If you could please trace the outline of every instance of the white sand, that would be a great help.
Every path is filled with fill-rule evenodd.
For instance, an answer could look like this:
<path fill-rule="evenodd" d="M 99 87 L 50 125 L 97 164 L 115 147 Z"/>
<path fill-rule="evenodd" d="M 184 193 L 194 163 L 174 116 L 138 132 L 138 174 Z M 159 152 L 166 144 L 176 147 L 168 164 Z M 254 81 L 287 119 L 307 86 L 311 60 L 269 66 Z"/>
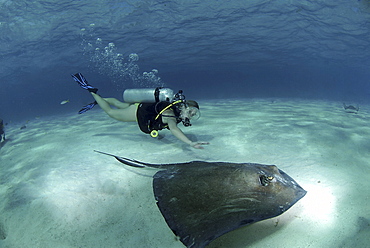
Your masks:
<path fill-rule="evenodd" d="M 10 123 L 6 128 L 8 141 L 0 150 L 0 210 L 0 247 L 133 247 L 170 248 L 185 247 L 174 236 L 158 210 L 153 196 L 150 176 L 156 171 L 145 169 L 129 169 L 110 157 L 94 153 L 95 149 L 150 163 L 167 163 L 197 160 L 275 164 L 296 180 L 309 193 L 283 215 L 236 230 L 221 237 L 210 244 L 210 248 L 257 247 L 349 247 L 370 241 L 369 227 L 358 226 L 358 218 L 370 219 L 370 141 L 370 106 L 362 106 L 358 114 L 345 113 L 340 102 L 311 101 L 286 99 L 257 99 L 253 100 L 201 101 L 202 117 L 189 128 L 182 128 L 189 138 L 212 142 L 203 150 L 191 149 L 170 135 L 169 131 L 161 131 L 165 138 L 158 140 L 140 132 L 136 123 L 122 123 L 110 119 L 98 108 L 82 115 L 69 115 L 35 118 L 26 124 L 27 128 L 21 130 L 22 123 Z M 133 171 L 147 175 L 139 175 Z"/>

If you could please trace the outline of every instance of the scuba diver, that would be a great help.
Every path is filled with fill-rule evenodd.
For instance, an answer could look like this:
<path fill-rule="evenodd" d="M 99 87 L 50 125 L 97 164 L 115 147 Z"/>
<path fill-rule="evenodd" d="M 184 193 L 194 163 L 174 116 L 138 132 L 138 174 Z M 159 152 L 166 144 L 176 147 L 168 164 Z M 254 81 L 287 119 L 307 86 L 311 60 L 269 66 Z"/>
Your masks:
<path fill-rule="evenodd" d="M 0 119 L 0 143 L 2 143 L 6 140 L 5 139 L 4 124 L 2 119 Z"/>
<path fill-rule="evenodd" d="M 203 149 L 203 145 L 208 145 L 208 142 L 190 141 L 176 124 L 182 122 L 185 127 L 191 126 L 190 120 L 198 118 L 200 115 L 198 102 L 191 100 L 186 100 L 181 91 L 174 95 L 172 90 L 167 88 L 145 89 L 127 89 L 124 93 L 124 103 L 114 98 L 103 98 L 97 94 L 98 89 L 90 85 L 80 72 L 71 76 L 83 89 L 89 90 L 95 101 L 83 107 L 79 112 L 79 115 L 91 109 L 98 104 L 104 110 L 107 115 L 116 120 L 124 122 L 138 122 L 139 127 L 142 132 L 149 134 L 153 137 L 158 137 L 158 131 L 166 128 L 170 130 L 175 137 L 194 148 Z"/>

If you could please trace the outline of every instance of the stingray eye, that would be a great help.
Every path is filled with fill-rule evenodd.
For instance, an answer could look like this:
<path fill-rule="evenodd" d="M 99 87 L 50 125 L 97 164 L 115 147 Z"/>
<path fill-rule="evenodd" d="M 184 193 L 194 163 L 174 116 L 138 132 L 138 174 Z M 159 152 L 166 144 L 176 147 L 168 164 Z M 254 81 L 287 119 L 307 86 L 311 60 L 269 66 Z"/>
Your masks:
<path fill-rule="evenodd" d="M 270 182 L 275 178 L 271 176 L 261 175 L 260 178 L 260 182 L 262 186 L 267 186 L 271 183 Z"/>

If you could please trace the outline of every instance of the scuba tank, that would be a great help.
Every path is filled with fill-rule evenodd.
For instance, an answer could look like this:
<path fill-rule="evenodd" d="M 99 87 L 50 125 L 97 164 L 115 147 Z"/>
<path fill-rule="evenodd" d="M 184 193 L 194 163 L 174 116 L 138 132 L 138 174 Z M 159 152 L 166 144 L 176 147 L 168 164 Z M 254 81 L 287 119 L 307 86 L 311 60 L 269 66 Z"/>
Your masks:
<path fill-rule="evenodd" d="M 162 101 L 166 101 L 171 102 L 173 101 L 175 96 L 172 89 L 166 88 L 159 87 L 155 88 L 151 88 L 133 89 L 126 89 L 123 93 L 123 98 L 124 102 L 131 103 L 154 103 Z"/>

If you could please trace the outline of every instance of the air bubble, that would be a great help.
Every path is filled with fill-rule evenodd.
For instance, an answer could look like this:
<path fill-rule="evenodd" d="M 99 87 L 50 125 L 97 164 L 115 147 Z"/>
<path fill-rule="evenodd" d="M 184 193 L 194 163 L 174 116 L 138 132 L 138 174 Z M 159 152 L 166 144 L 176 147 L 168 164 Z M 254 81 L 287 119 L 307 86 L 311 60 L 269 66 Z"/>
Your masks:
<path fill-rule="evenodd" d="M 134 53 L 131 53 L 129 56 L 129 61 L 138 61 L 139 59 L 139 58 L 138 54 Z"/>
<path fill-rule="evenodd" d="M 157 76 L 158 72 L 158 69 L 153 69 L 149 72 L 145 72 L 141 73 L 138 63 L 139 59 L 139 55 L 135 53 L 132 53 L 127 56 L 117 52 L 116 44 L 112 42 L 104 44 L 102 38 L 96 37 L 94 29 L 95 24 L 91 24 L 81 35 L 82 39 L 81 45 L 85 56 L 87 56 L 93 68 L 98 71 L 98 73 L 111 79 L 116 85 L 119 91 L 129 87 L 156 87 L 163 86 L 160 77 Z M 132 86 L 127 86 L 128 82 L 132 84 Z"/>

